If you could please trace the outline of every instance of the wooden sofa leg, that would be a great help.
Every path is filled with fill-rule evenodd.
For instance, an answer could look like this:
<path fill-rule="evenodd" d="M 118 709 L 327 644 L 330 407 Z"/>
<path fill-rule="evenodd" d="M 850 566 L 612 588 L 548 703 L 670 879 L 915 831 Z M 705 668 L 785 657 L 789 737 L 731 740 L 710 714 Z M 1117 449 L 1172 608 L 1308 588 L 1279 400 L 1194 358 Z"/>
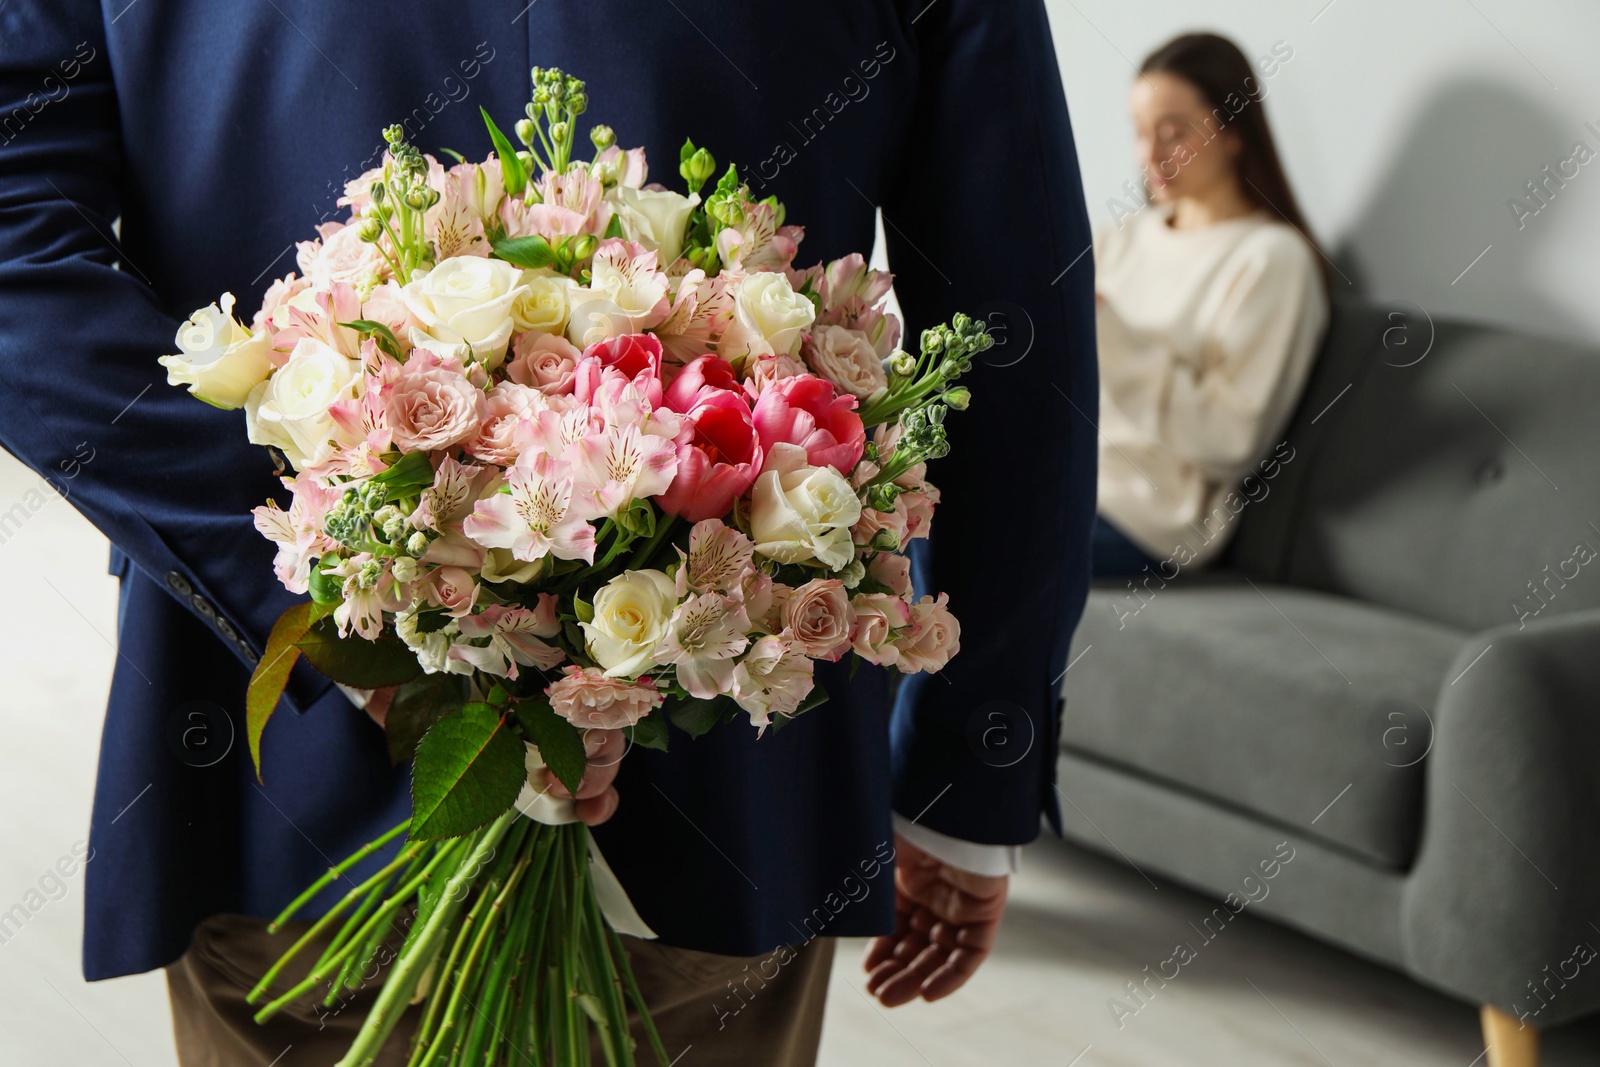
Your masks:
<path fill-rule="evenodd" d="M 1487 1067 L 1539 1067 L 1539 1033 L 1535 1027 L 1520 1022 L 1516 1017 L 1490 1005 L 1482 1005 L 1480 1012 L 1481 1024 L 1487 1052 Z"/>

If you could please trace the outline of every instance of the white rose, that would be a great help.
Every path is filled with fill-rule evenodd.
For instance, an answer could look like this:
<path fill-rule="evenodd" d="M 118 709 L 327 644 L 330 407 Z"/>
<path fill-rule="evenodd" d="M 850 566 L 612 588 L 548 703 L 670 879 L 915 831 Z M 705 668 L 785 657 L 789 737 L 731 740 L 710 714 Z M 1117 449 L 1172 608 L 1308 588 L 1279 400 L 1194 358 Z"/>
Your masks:
<path fill-rule="evenodd" d="M 595 595 L 592 621 L 580 623 L 586 637 L 589 652 L 608 677 L 634 678 L 655 665 L 650 653 L 666 635 L 671 616 L 677 604 L 674 581 L 664 573 L 654 570 L 626 571 L 613 579 Z"/>
<path fill-rule="evenodd" d="M 232 293 L 224 293 L 220 309 L 216 303 L 195 312 L 178 331 L 174 342 L 182 354 L 162 356 L 158 362 L 168 370 L 168 385 L 186 385 L 192 395 L 219 408 L 230 410 L 243 406 L 250 391 L 271 373 L 270 343 L 265 335 L 254 335 L 231 315 L 235 300 Z"/>
<path fill-rule="evenodd" d="M 558 335 L 564 331 L 568 317 L 568 292 L 575 287 L 570 279 L 545 269 L 523 271 L 519 282 L 527 291 L 511 305 L 511 315 L 516 329 L 519 333 L 534 330 Z"/>
<path fill-rule="evenodd" d="M 795 292 L 784 274 L 775 272 L 759 272 L 748 275 L 738 283 L 734 304 L 735 319 L 745 330 L 763 337 L 774 353 L 794 355 L 799 345 L 802 331 L 813 322 L 816 310 L 809 299 Z"/>
<path fill-rule="evenodd" d="M 590 345 L 616 337 L 641 332 L 642 327 L 635 327 L 636 320 L 615 303 L 588 289 L 574 288 L 570 294 L 570 315 L 566 329 L 566 337 L 580 350 L 587 349 Z"/>
<path fill-rule="evenodd" d="M 514 326 L 512 308 L 526 293 L 520 268 L 500 260 L 471 256 L 462 256 L 444 260 L 429 271 L 413 275 L 413 280 L 402 288 L 401 297 L 410 313 L 422 326 L 411 329 L 411 344 L 463 360 L 476 359 L 492 370 L 502 361 Z"/>
<path fill-rule="evenodd" d="M 681 254 L 687 221 L 700 200 L 698 193 L 687 196 L 667 190 L 648 190 L 617 186 L 613 192 L 617 212 L 627 238 L 657 252 L 659 267 L 668 270 Z"/>
<path fill-rule="evenodd" d="M 864 400 L 887 387 L 887 380 L 881 358 L 865 334 L 861 331 L 833 325 L 822 325 L 812 330 L 802 347 L 802 355 L 814 372 L 840 389 Z"/>
<path fill-rule="evenodd" d="M 252 443 L 277 446 L 297 471 L 325 462 L 337 444 L 354 444 L 341 438 L 342 432 L 328 410 L 338 401 L 359 398 L 364 384 L 360 361 L 346 357 L 320 341 L 306 337 L 297 342 L 286 363 L 269 378 L 252 388 L 245 402 L 248 438 Z"/>
<path fill-rule="evenodd" d="M 831 467 L 799 467 L 788 472 L 770 471 L 760 476 L 754 484 L 751 511 L 751 529 L 757 552 L 781 563 L 796 563 L 814 560 L 836 571 L 848 565 L 855 556 L 850 529 L 860 518 L 861 504 L 853 487 Z"/>

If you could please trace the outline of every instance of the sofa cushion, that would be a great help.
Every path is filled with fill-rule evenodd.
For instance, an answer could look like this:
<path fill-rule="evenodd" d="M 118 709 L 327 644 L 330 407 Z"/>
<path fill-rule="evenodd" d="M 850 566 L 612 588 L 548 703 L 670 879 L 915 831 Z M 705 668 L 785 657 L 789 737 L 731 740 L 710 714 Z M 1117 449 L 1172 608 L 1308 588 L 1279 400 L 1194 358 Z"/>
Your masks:
<path fill-rule="evenodd" d="M 1061 735 L 1062 749 L 1114 764 L 1312 835 L 1386 868 L 1405 869 L 1412 859 L 1420 830 L 1423 760 L 1431 741 L 1431 712 L 1447 668 L 1466 637 L 1460 631 L 1345 598 L 1217 573 L 1199 581 L 1178 581 L 1136 597 L 1124 584 L 1095 586 L 1063 680 L 1066 707 Z"/>

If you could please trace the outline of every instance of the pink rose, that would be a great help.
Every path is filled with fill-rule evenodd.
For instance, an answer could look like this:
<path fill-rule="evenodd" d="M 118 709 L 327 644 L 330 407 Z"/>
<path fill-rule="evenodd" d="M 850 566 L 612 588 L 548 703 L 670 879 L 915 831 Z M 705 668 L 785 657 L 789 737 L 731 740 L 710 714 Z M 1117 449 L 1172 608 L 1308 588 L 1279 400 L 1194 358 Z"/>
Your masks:
<path fill-rule="evenodd" d="M 941 670 L 960 649 L 960 625 L 947 608 L 948 594 L 941 593 L 937 598 L 926 596 L 910 607 L 910 626 L 894 642 L 899 651 L 899 668 L 904 674 Z"/>
<path fill-rule="evenodd" d="M 865 334 L 859 331 L 833 325 L 819 325 L 802 341 L 802 356 L 814 372 L 847 393 L 864 400 L 888 385 L 881 358 Z"/>
<path fill-rule="evenodd" d="M 851 395 L 838 395 L 830 383 L 811 375 L 799 375 L 775 382 L 760 395 L 753 410 L 754 423 L 762 445 L 770 457 L 775 444 L 793 444 L 805 449 L 810 466 L 831 466 L 841 474 L 848 475 L 862 456 L 865 444 L 865 432 L 861 420 L 854 410 L 858 401 Z"/>
<path fill-rule="evenodd" d="M 469 382 L 455 361 L 442 361 L 436 355 L 424 351 L 412 354 L 386 398 L 387 417 L 394 445 L 403 451 L 436 451 L 456 445 L 476 436 L 486 411 L 484 394 Z"/>
<path fill-rule="evenodd" d="M 897 499 L 895 512 L 882 512 L 863 506 L 859 520 L 852 528 L 852 539 L 856 545 L 869 545 L 880 530 L 886 530 L 896 539 L 892 551 L 903 548 L 909 539 L 905 517 Z"/>
<path fill-rule="evenodd" d="M 879 553 L 872 560 L 868 567 L 868 572 L 872 579 L 882 585 L 895 595 L 901 597 L 908 597 L 912 594 L 913 588 L 910 572 L 910 559 L 903 555 L 888 553 Z"/>
<path fill-rule="evenodd" d="M 562 336 L 535 332 L 527 332 L 517 336 L 513 342 L 513 357 L 506 365 L 505 370 L 508 378 L 519 385 L 535 388 L 548 395 L 563 395 L 572 393 L 575 367 L 580 357 L 579 350 Z"/>
<path fill-rule="evenodd" d="M 361 240 L 358 226 L 331 221 L 317 227 L 322 240 L 302 242 L 298 244 L 297 261 L 304 275 L 317 287 L 328 287 L 338 281 L 358 287 L 382 274 L 386 264 L 376 244 Z"/>
<path fill-rule="evenodd" d="M 471 573 L 463 568 L 454 566 L 443 566 L 435 569 L 427 576 L 426 595 L 429 603 L 442 608 L 452 617 L 459 618 L 470 614 L 474 605 L 478 588 Z"/>
<path fill-rule="evenodd" d="M 494 386 L 485 397 L 486 416 L 476 437 L 466 448 L 472 455 L 492 463 L 510 466 L 530 443 L 535 420 L 540 412 L 549 409 L 544 394 L 535 389 L 509 381 L 502 381 Z"/>
<path fill-rule="evenodd" d="M 758 397 L 775 382 L 800 375 L 805 374 L 805 366 L 795 357 L 785 354 L 775 354 L 762 356 L 748 362 L 745 370 L 746 376 L 745 389 L 753 397 Z"/>
<path fill-rule="evenodd" d="M 795 589 L 782 606 L 781 623 L 796 647 L 810 657 L 836 662 L 850 646 L 854 620 L 850 602 L 842 582 L 837 579 L 814 579 Z"/>
<path fill-rule="evenodd" d="M 850 642 L 852 650 L 867 662 L 883 666 L 896 666 L 901 653 L 892 640 L 896 631 L 908 626 L 911 618 L 909 605 L 899 595 L 881 594 L 865 594 L 852 599 L 851 604 L 855 617 L 855 623 Z"/>
<path fill-rule="evenodd" d="M 905 539 L 902 544 L 911 539 L 928 537 L 935 505 L 938 499 L 938 493 L 932 486 L 928 486 L 928 492 L 901 493 L 896 502 L 897 514 L 903 515 L 905 524 Z"/>
<path fill-rule="evenodd" d="M 564 676 L 545 690 L 553 710 L 578 728 L 621 729 L 635 724 L 664 702 L 653 680 L 646 678 L 631 682 L 608 678 L 599 670 L 568 665 L 564 669 Z"/>

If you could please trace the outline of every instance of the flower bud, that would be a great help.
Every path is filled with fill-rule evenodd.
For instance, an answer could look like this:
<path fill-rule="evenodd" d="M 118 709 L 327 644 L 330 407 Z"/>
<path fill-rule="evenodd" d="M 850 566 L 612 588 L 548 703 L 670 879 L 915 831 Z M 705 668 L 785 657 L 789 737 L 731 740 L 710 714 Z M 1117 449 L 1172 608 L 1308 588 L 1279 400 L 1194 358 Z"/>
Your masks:
<path fill-rule="evenodd" d="M 967 410 L 971 397 L 970 390 L 964 387 L 957 387 L 946 391 L 943 395 L 944 402 L 952 409 L 959 411 Z"/>
<path fill-rule="evenodd" d="M 358 225 L 358 235 L 363 242 L 374 243 L 378 241 L 382 235 L 382 227 L 380 221 L 374 217 L 365 217 Z"/>
<path fill-rule="evenodd" d="M 867 547 L 876 551 L 891 552 L 897 552 L 900 547 L 898 536 L 892 531 L 886 528 L 880 528 L 874 535 Z"/>
<path fill-rule="evenodd" d="M 429 539 L 426 533 L 418 531 L 411 535 L 406 544 L 406 550 L 411 556 L 419 557 L 426 553 L 429 546 Z"/>
<path fill-rule="evenodd" d="M 680 163 L 680 174 L 688 184 L 691 191 L 696 191 L 715 174 L 716 164 L 714 158 L 705 148 L 699 148 Z"/>
<path fill-rule="evenodd" d="M 616 143 L 616 136 L 614 130 L 607 125 L 600 124 L 590 128 L 590 138 L 592 143 L 597 151 L 604 151 Z"/>
<path fill-rule="evenodd" d="M 403 583 L 414 581 L 420 572 L 420 568 L 414 559 L 402 556 L 394 559 L 391 565 L 391 573 L 396 581 Z"/>
<path fill-rule="evenodd" d="M 567 139 L 570 127 L 567 121 L 559 121 L 552 124 L 550 128 L 550 137 L 553 143 L 558 144 L 564 143 Z"/>
<path fill-rule="evenodd" d="M 837 575 L 846 589 L 856 589 L 866 574 L 866 568 L 860 559 L 854 559 L 841 571 Z"/>
<path fill-rule="evenodd" d="M 916 358 L 906 351 L 898 349 L 891 354 L 888 361 L 890 372 L 898 377 L 908 377 L 915 372 Z"/>
<path fill-rule="evenodd" d="M 593 235 L 583 234 L 572 239 L 569 247 L 574 260 L 579 260 L 587 258 L 593 254 L 597 245 L 597 240 Z"/>
<path fill-rule="evenodd" d="M 535 134 L 535 126 L 531 118 L 524 118 L 517 121 L 514 126 L 514 131 L 519 140 L 525 145 L 531 147 Z"/>

